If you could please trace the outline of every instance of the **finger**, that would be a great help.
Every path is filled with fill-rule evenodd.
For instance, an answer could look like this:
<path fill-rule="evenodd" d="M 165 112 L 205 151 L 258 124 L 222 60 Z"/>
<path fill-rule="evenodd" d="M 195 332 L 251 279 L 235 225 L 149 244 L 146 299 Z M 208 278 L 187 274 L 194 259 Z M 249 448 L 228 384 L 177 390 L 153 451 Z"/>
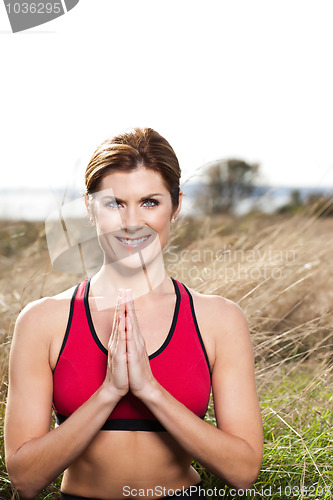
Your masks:
<path fill-rule="evenodd" d="M 125 316 L 125 291 L 122 289 L 119 290 L 119 296 L 118 294 L 119 299 L 118 316 L 119 322 L 121 317 Z"/>
<path fill-rule="evenodd" d="M 111 350 L 115 350 L 117 346 L 119 335 L 120 318 L 125 315 L 124 304 L 123 295 L 124 297 L 124 292 L 121 288 L 118 292 L 118 293 L 113 321 L 113 322 L 108 348 Z"/>
<path fill-rule="evenodd" d="M 129 290 L 127 295 L 128 313 L 129 322 L 131 330 L 131 334 L 134 342 L 140 353 L 146 352 L 146 346 L 144 338 L 141 332 L 135 311 L 134 304 L 132 297 L 131 290 Z"/>
<path fill-rule="evenodd" d="M 133 322 L 133 309 L 130 304 L 130 300 L 131 298 L 129 289 L 125 291 L 126 302 L 126 332 L 127 348 L 128 360 L 132 360 L 132 361 L 138 357 L 138 341 L 135 326 Z"/>
<path fill-rule="evenodd" d="M 133 317 L 134 316 L 133 309 L 133 303 L 132 299 L 131 290 L 130 289 L 126 289 L 125 294 L 126 316 L 126 322 L 127 340 L 130 341 L 136 341 L 136 339 L 134 329 L 135 323 Z"/>
<path fill-rule="evenodd" d="M 131 324 L 133 332 L 133 336 L 135 340 L 138 340 L 140 331 L 138 321 L 136 315 L 132 296 L 132 292 L 131 289 L 127 289 L 125 293 L 126 295 L 126 311 L 131 320 Z"/>
<path fill-rule="evenodd" d="M 114 333 L 117 327 L 119 320 L 119 310 L 121 302 L 121 294 L 122 290 L 121 288 L 118 292 L 118 294 L 116 302 L 115 311 L 113 320 L 112 333 Z"/>
<path fill-rule="evenodd" d="M 126 330 L 125 303 L 125 295 L 124 290 L 121 290 L 120 300 L 119 313 L 119 319 L 117 333 L 117 347 L 122 355 L 124 353 L 126 352 Z"/>
<path fill-rule="evenodd" d="M 132 342 L 134 341 L 133 332 L 133 327 L 131 319 L 129 315 L 126 315 L 125 319 L 126 327 L 126 338 L 127 342 Z"/>
<path fill-rule="evenodd" d="M 121 378 L 124 378 L 124 373 L 122 373 L 125 370 L 127 374 L 126 361 L 126 342 L 125 319 L 124 290 L 120 289 L 118 296 L 118 306 L 117 311 L 115 311 L 116 320 L 114 322 L 114 330 L 109 349 L 109 361 L 112 371 L 116 370 L 119 376 L 120 372 L 121 374 Z"/>
<path fill-rule="evenodd" d="M 142 361 L 142 346 L 137 340 L 135 334 L 135 328 L 133 328 L 133 324 L 130 316 L 126 316 L 126 335 L 127 357 L 130 372 L 132 367 L 136 366 L 137 368 Z"/>
<path fill-rule="evenodd" d="M 131 330 L 132 336 L 137 326 L 138 325 L 133 302 L 131 289 L 126 289 L 125 292 L 125 298 L 126 314 L 126 318 L 128 321 L 129 327 Z"/>

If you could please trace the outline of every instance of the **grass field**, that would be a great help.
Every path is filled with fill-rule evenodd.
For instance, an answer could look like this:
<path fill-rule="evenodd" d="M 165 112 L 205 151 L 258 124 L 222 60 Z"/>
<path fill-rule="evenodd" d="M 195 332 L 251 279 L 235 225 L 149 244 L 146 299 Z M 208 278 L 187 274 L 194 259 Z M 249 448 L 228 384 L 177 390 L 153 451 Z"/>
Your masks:
<path fill-rule="evenodd" d="M 313 210 L 291 216 L 269 216 L 254 214 L 237 219 L 222 216 L 192 220 L 188 218 L 180 219 L 165 253 L 165 263 L 170 274 L 192 288 L 204 293 L 223 295 L 239 304 L 247 315 L 254 347 L 257 384 L 264 424 L 264 457 L 259 478 L 251 491 L 236 494 L 196 463 L 211 498 L 256 498 L 264 499 L 283 498 L 304 499 L 309 498 L 328 499 L 333 493 L 333 372 L 333 217 L 319 217 L 319 206 Z M 21 222 L 1 222 L 0 227 L 0 261 L 1 283 L 0 293 L 1 335 L 0 370 L 1 387 L 0 408 L 2 422 L 5 411 L 8 356 L 15 318 L 25 304 L 39 297 L 56 293 L 80 281 L 85 276 L 61 274 L 53 270 L 50 264 L 42 224 Z M 0 496 L 8 499 L 15 498 L 10 486 L 4 463 L 3 440 L 3 427 L 1 423 L 0 462 Z M 59 481 L 43 492 L 37 499 L 58 499 Z M 214 426 L 214 413 L 211 405 L 206 419 Z"/>

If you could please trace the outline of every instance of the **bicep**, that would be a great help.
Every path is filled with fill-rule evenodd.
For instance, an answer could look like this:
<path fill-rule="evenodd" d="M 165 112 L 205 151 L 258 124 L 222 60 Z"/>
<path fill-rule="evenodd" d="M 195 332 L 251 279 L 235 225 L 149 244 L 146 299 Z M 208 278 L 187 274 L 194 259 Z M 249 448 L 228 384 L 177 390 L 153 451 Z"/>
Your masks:
<path fill-rule="evenodd" d="M 41 330 L 42 326 L 34 321 L 36 315 L 32 313 L 24 316 L 17 322 L 12 343 L 9 366 L 9 388 L 6 412 L 5 431 L 5 442 L 7 459 L 12 455 L 25 443 L 46 433 L 50 430 L 52 407 L 52 398 L 53 390 L 52 373 L 49 363 L 48 344 L 45 336 Z"/>
<path fill-rule="evenodd" d="M 254 450 L 262 451 L 262 426 L 261 413 L 256 390 L 252 346 L 246 320 L 242 312 L 237 306 L 233 305 L 227 316 L 226 329 L 223 335 L 218 336 L 216 352 L 216 359 L 212 376 L 214 404 L 217 426 L 225 432 L 239 437 L 246 441 Z"/>

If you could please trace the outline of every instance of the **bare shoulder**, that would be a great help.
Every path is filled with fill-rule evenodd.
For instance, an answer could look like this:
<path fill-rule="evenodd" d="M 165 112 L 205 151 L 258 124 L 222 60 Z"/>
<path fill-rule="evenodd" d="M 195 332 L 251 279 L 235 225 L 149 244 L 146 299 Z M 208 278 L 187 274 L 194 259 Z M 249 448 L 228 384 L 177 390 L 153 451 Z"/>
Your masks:
<path fill-rule="evenodd" d="M 195 310 L 197 315 L 200 315 L 205 322 L 209 322 L 215 331 L 214 325 L 219 327 L 223 326 L 222 330 L 227 333 L 231 328 L 232 330 L 236 323 L 238 326 L 243 325 L 247 325 L 247 323 L 245 315 L 241 308 L 234 302 L 220 295 L 211 295 L 203 294 L 191 289 L 189 289 L 193 299 Z M 222 331 L 220 327 L 218 331 Z"/>
<path fill-rule="evenodd" d="M 247 350 L 252 351 L 252 346 L 247 321 L 244 313 L 240 307 L 234 302 L 222 296 L 202 294 L 190 288 L 189 290 L 193 298 L 194 308 L 200 331 L 207 349 L 211 364 L 214 365 L 218 352 L 228 353 L 230 354 L 241 345 Z"/>
<path fill-rule="evenodd" d="M 14 335 L 14 340 L 18 340 L 18 338 L 32 336 L 35 341 L 49 341 L 56 330 L 62 329 L 64 324 L 66 324 L 71 300 L 75 287 L 71 288 L 51 297 L 45 297 L 34 301 L 26 305 L 17 318 Z"/>

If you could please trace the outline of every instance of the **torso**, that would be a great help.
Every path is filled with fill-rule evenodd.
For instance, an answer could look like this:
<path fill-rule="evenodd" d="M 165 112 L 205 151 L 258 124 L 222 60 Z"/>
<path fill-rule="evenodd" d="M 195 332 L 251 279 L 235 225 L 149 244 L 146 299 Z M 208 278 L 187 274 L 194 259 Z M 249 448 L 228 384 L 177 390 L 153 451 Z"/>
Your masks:
<path fill-rule="evenodd" d="M 127 485 L 133 488 L 152 488 L 159 486 L 172 489 L 187 487 L 200 481 L 199 475 L 191 466 L 192 459 L 167 432 L 118 431 L 99 431 L 94 440 L 80 457 L 65 471 L 62 484 L 62 491 L 77 495 L 106 499 L 123 498 L 123 486 Z M 139 300 L 134 304 L 140 329 L 145 339 L 148 355 L 153 354 L 163 343 L 171 326 L 176 299 L 175 291 L 172 282 L 167 279 L 164 293 L 155 298 L 156 303 L 145 305 Z M 50 366 L 53 371 L 57 362 L 66 328 L 73 288 L 56 297 L 56 313 L 51 334 L 50 353 Z M 199 327 L 211 367 L 215 364 L 215 341 L 213 336 L 209 335 L 212 319 L 207 307 L 212 298 L 191 291 Z M 100 341 L 106 349 L 113 320 L 113 310 L 95 311 L 94 302 L 90 298 L 89 302 L 93 324 Z"/>

